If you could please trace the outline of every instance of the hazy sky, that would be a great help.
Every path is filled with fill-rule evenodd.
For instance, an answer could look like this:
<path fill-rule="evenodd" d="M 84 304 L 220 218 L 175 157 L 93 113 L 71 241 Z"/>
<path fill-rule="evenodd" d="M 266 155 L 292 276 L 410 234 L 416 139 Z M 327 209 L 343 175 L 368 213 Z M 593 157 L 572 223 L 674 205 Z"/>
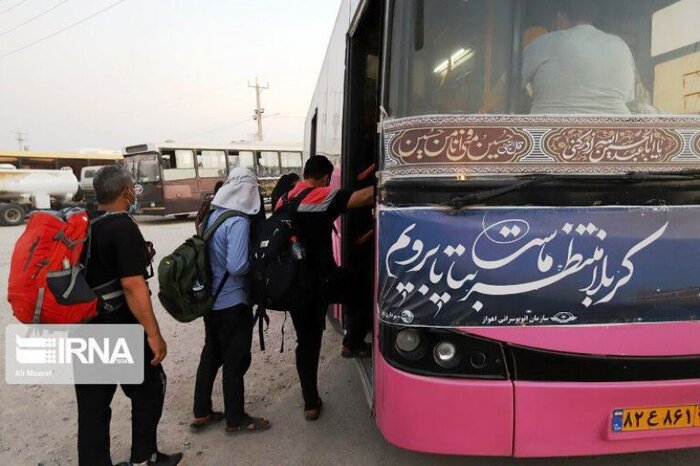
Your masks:
<path fill-rule="evenodd" d="M 250 137 L 257 130 L 251 114 L 255 106 L 255 93 L 246 86 L 258 75 L 263 85 L 269 82 L 271 89 L 263 94 L 265 140 L 302 141 L 305 116 L 341 0 L 128 0 L 84 23 L 15 54 L 7 54 L 59 30 L 119 1 L 117 0 L 0 0 L 0 149 L 16 149 L 15 130 L 26 131 L 31 150 L 70 150 L 84 148 L 118 149 L 126 145 L 166 140 L 221 143 Z M 56 6 L 53 10 L 21 27 L 16 26 Z"/>

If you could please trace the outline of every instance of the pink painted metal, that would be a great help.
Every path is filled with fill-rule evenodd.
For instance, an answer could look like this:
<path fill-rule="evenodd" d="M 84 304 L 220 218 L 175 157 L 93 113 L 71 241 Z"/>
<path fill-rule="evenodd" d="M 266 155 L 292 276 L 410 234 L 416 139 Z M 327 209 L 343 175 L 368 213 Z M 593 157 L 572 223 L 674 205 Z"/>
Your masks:
<path fill-rule="evenodd" d="M 700 322 L 672 322 L 674 323 L 562 327 L 541 327 L 535 328 L 523 327 L 475 328 L 459 329 L 464 332 L 518 345 L 562 352 L 618 356 L 680 356 L 700 354 L 698 343 L 700 339 Z"/>
<path fill-rule="evenodd" d="M 376 422 L 383 436 L 391 443 L 402 448 L 416 451 L 458 455 L 540 457 L 595 455 L 700 447 L 700 428 L 681 429 L 652 432 L 613 433 L 612 428 L 612 414 L 615 409 L 700 404 L 700 380 L 682 381 L 615 383 L 546 383 L 466 380 L 416 376 L 394 369 L 376 352 L 374 361 Z"/>
<path fill-rule="evenodd" d="M 378 427 L 387 441 L 399 447 L 416 451 L 457 455 L 543 457 L 595 455 L 700 447 L 700 428 L 645 432 L 616 433 L 612 432 L 612 414 L 615 409 L 700 404 L 700 380 L 676 381 L 611 383 L 573 383 L 488 381 L 416 376 L 394 368 L 375 349 L 374 360 L 374 384 L 376 419 Z M 688 322 L 679 324 L 660 324 L 596 327 L 519 329 L 509 328 L 487 329 L 461 329 L 470 333 L 532 347 L 580 353 L 617 355 L 673 355 L 696 354 L 691 346 L 697 341 L 700 325 Z M 663 345 L 654 341 L 663 331 L 675 337 Z"/>
<path fill-rule="evenodd" d="M 551 383 L 515 382 L 514 455 L 520 457 L 544 457 L 611 454 L 629 452 L 663 450 L 696 447 L 700 446 L 700 428 L 679 429 L 653 432 L 612 433 L 612 413 L 616 409 L 700 404 L 700 380 L 688 381 L 640 382 L 622 383 Z"/>
<path fill-rule="evenodd" d="M 479 381 L 417 376 L 400 371 L 389 365 L 379 353 L 375 351 L 374 368 L 374 378 L 376 421 L 383 436 L 391 443 L 402 448 L 416 451 L 459 455 L 512 456 L 513 400 L 513 388 L 510 381 Z"/>

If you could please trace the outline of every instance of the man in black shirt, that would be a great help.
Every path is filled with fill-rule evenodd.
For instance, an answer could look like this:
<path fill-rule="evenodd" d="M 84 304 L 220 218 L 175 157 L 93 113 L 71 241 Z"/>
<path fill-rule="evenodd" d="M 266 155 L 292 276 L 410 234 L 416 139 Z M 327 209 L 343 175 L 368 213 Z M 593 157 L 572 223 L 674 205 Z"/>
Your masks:
<path fill-rule="evenodd" d="M 352 193 L 348 191 L 329 188 L 330 181 L 334 168 L 333 164 L 324 156 L 311 156 L 305 165 L 303 180 L 298 182 L 288 194 L 288 199 L 293 199 L 302 193 L 306 193 L 298 207 L 295 224 L 313 275 L 308 278 L 318 286 L 311 302 L 301 309 L 291 312 L 291 316 L 297 336 L 296 363 L 305 405 L 304 415 L 307 420 L 314 421 L 319 418 L 322 404 L 317 388 L 317 372 L 328 301 L 323 298 L 326 291 L 322 289 L 323 280 L 335 266 L 332 249 L 333 222 L 349 208 L 369 207 L 374 202 L 374 187 L 369 187 Z M 284 204 L 281 199 L 274 208 L 280 208 Z"/>
<path fill-rule="evenodd" d="M 93 180 L 99 209 L 90 216 L 93 221 L 86 278 L 92 288 L 114 281 L 119 283 L 124 293 L 124 301 L 110 312 L 102 312 L 91 322 L 102 324 L 140 324 L 144 327 L 146 343 L 144 350 L 144 382 L 137 385 L 121 385 L 122 390 L 132 403 L 132 439 L 131 460 L 120 465 L 144 465 L 175 466 L 182 460 L 182 453 L 166 455 L 157 451 L 157 428 L 162 412 L 166 383 L 166 376 L 161 364 L 167 353 L 167 347 L 153 311 L 150 294 L 145 275 L 152 255 L 135 222 L 128 213 L 136 204 L 135 187 L 128 173 L 119 166 L 102 167 Z M 111 417 L 110 405 L 116 390 L 116 384 L 99 385 L 75 385 L 78 410 L 78 450 L 80 466 L 111 466 L 109 425 Z"/>

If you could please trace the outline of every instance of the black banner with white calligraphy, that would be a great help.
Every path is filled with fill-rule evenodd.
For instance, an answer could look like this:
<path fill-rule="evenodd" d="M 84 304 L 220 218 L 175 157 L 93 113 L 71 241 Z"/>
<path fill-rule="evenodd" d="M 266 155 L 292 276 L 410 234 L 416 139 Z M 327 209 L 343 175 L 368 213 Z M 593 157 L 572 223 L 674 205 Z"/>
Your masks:
<path fill-rule="evenodd" d="M 379 220 L 379 314 L 382 321 L 411 325 L 450 327 L 473 326 L 579 325 L 698 320 L 700 316 L 700 207 L 587 207 L 583 208 L 478 208 L 461 211 L 430 209 L 382 209 Z"/>

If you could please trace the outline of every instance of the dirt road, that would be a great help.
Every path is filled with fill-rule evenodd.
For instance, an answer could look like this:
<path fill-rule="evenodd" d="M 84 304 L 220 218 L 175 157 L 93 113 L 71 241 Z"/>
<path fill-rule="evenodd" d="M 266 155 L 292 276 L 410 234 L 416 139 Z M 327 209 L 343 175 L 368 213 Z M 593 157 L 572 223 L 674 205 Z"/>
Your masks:
<path fill-rule="evenodd" d="M 156 311 L 169 346 L 169 354 L 164 364 L 169 379 L 165 409 L 159 432 L 161 450 L 168 452 L 183 450 L 186 456 L 184 466 L 227 465 L 469 465 L 555 466 L 612 465 L 618 466 L 665 465 L 691 466 L 700 464 L 700 451 L 692 450 L 598 458 L 531 460 L 444 457 L 419 454 L 398 449 L 384 441 L 370 417 L 354 364 L 339 358 L 340 337 L 330 329 L 326 332 L 320 372 L 320 384 L 325 410 L 321 420 L 313 424 L 302 419 L 302 405 L 293 361 L 294 333 L 290 320 L 286 326 L 286 352 L 279 354 L 282 315 L 275 315 L 267 335 L 268 351 L 260 353 L 256 334 L 253 345 L 253 365 L 246 378 L 247 412 L 272 419 L 273 427 L 269 432 L 231 437 L 225 436 L 221 426 L 196 435 L 189 432 L 194 377 L 203 338 L 202 322 L 185 325 L 177 323 L 162 310 L 156 300 Z M 72 386 L 10 386 L 4 383 L 0 387 L 0 465 L 35 465 L 53 466 L 76 465 L 76 408 Z M 157 261 L 194 231 L 192 221 L 146 220 L 140 222 L 145 237 L 154 242 L 158 252 Z M 116 463 L 128 458 L 131 432 L 128 400 L 119 390 L 113 402 L 112 437 L 112 457 Z M 13 321 L 6 299 L 7 276 L 12 247 L 22 228 L 1 228 L 0 236 L 0 328 Z M 215 407 L 222 410 L 221 385 L 216 383 Z M 0 336 L 4 349 L 4 330 Z"/>

